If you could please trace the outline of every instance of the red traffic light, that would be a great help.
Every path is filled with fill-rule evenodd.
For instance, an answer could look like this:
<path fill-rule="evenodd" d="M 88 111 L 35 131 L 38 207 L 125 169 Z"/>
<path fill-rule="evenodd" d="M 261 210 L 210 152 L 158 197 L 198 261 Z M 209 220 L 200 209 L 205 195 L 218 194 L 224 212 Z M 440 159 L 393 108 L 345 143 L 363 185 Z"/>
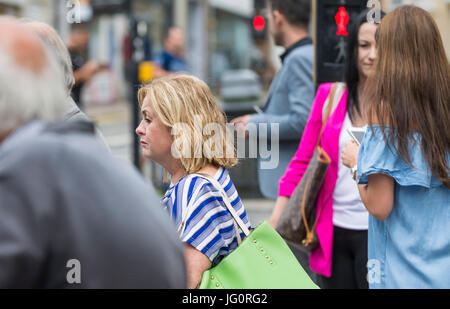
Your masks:
<path fill-rule="evenodd" d="M 263 16 L 258 15 L 253 18 L 253 26 L 256 31 L 263 31 L 265 27 L 265 20 Z"/>
<path fill-rule="evenodd" d="M 345 7 L 340 7 L 338 12 L 335 17 L 336 25 L 337 23 L 338 29 L 336 35 L 341 36 L 348 36 L 347 27 L 347 25 L 349 21 L 349 16 L 347 12 L 346 11 Z"/>

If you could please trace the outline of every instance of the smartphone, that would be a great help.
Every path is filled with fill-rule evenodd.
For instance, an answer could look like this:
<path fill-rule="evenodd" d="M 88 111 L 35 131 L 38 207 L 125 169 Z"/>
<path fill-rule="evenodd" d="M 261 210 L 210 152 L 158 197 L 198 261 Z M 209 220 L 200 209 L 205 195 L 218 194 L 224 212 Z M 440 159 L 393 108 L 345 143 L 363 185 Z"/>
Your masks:
<path fill-rule="evenodd" d="M 347 129 L 347 131 L 351 138 L 356 141 L 358 145 L 360 145 L 363 139 L 366 129 L 364 128 L 350 128 L 352 129 Z"/>

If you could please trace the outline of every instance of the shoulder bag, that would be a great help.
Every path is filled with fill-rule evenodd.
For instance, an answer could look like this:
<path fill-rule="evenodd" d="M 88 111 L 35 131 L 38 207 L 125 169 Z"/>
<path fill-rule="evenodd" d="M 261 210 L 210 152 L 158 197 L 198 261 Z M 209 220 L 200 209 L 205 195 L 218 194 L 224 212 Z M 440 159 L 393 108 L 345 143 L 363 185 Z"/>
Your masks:
<path fill-rule="evenodd" d="M 201 174 L 193 174 L 209 181 L 221 194 L 224 202 L 234 221 L 236 232 L 238 239 L 238 246 L 216 266 L 211 268 L 203 273 L 200 289 L 314 289 L 318 288 L 303 269 L 285 242 L 273 228 L 266 222 L 263 222 L 251 232 L 240 218 L 232 206 L 226 193 L 218 181 L 209 175 Z M 241 241 L 239 234 L 239 228 L 245 234 L 245 238 Z"/>
<path fill-rule="evenodd" d="M 316 144 L 314 153 L 302 178 L 294 191 L 279 220 L 276 229 L 281 236 L 293 245 L 306 252 L 310 252 L 319 246 L 315 229 L 322 210 L 320 207 L 317 211 L 317 200 L 318 194 L 323 182 L 327 169 L 331 161 L 329 156 L 320 145 L 322 134 L 325 126 L 330 115 L 340 101 L 345 86 L 341 83 L 334 83 L 322 111 L 322 126 Z"/>

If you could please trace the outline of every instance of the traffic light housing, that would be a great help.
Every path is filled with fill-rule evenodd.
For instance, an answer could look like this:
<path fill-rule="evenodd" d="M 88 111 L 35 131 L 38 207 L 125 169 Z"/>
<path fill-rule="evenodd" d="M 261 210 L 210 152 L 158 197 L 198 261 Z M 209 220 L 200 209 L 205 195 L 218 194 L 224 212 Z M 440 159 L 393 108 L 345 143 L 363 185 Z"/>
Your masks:
<path fill-rule="evenodd" d="M 261 15 L 255 15 L 252 20 L 252 26 L 253 38 L 258 41 L 260 40 L 264 40 L 266 37 L 267 20 Z"/>
<path fill-rule="evenodd" d="M 366 1 L 356 0 L 313 0 L 313 34 L 315 50 L 314 61 L 314 81 L 316 85 L 329 82 L 341 81 L 343 77 L 348 33 L 348 29 L 351 23 L 366 7 Z"/>
<path fill-rule="evenodd" d="M 266 36 L 267 28 L 267 19 L 264 17 L 263 12 L 266 6 L 266 1 L 264 0 L 254 0 L 254 12 L 255 12 L 251 22 L 253 23 L 251 24 L 252 30 L 252 36 L 255 41 L 261 41 L 265 40 Z"/>
<path fill-rule="evenodd" d="M 261 10 L 265 8 L 266 6 L 266 0 L 254 0 L 254 6 L 255 10 Z"/>

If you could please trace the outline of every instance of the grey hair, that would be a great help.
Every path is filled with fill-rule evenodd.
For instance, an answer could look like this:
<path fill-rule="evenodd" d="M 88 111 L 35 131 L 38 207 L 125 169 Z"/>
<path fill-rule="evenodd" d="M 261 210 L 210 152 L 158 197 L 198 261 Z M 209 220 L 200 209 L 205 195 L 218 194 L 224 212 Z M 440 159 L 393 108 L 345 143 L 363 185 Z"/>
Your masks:
<path fill-rule="evenodd" d="M 50 54 L 45 49 L 45 64 L 38 72 L 34 72 L 17 64 L 10 51 L 0 43 L 0 136 L 11 131 L 28 122 L 33 120 L 54 121 L 63 118 L 66 109 L 67 93 L 63 81 L 63 75 L 61 70 L 54 58 L 47 56 Z"/>
<path fill-rule="evenodd" d="M 64 76 L 64 82 L 69 94 L 75 84 L 75 80 L 73 74 L 73 70 L 71 58 L 69 52 L 67 48 L 60 37 L 57 33 L 54 28 L 49 25 L 45 23 L 23 18 L 20 20 L 25 26 L 29 27 L 33 31 L 40 37 L 47 49 L 51 51 L 54 56 L 56 60 L 63 70 Z"/>

